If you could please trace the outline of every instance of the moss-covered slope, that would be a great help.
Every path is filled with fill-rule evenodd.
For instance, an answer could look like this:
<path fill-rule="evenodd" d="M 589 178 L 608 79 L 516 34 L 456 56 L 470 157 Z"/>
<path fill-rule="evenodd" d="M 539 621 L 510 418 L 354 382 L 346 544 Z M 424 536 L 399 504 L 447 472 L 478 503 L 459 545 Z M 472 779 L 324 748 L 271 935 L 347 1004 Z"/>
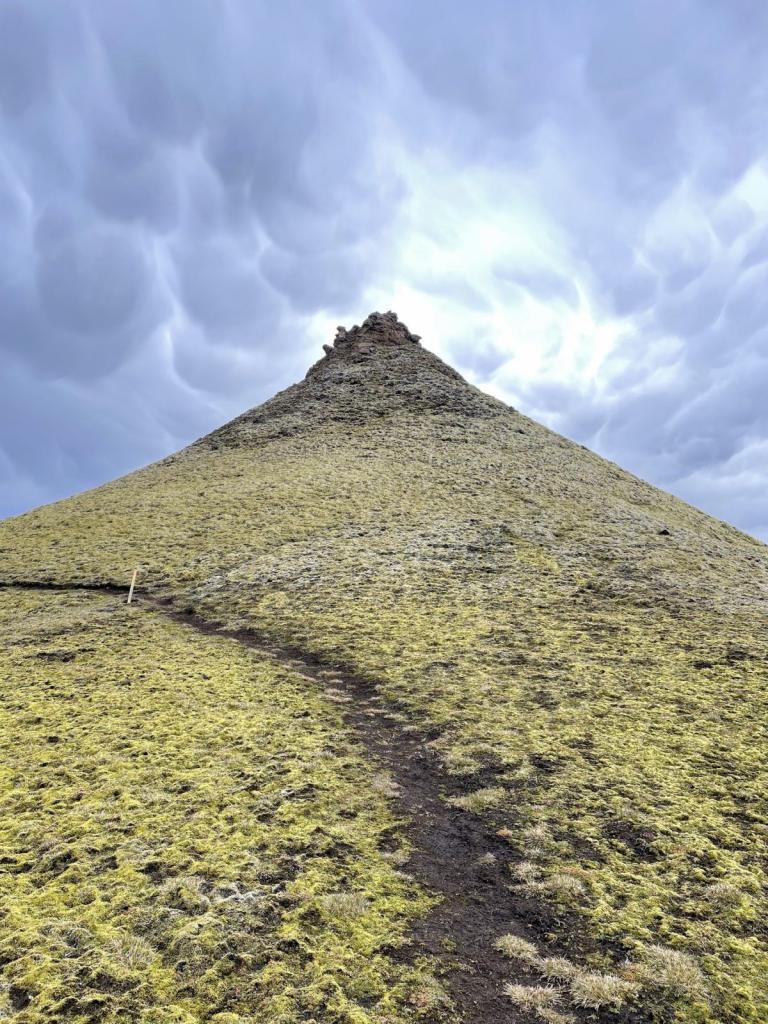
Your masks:
<path fill-rule="evenodd" d="M 576 917 L 592 937 L 591 968 L 620 971 L 639 989 L 625 998 L 649 1012 L 688 1021 L 757 1022 L 767 1020 L 764 847 L 768 832 L 765 772 L 768 580 L 768 551 L 765 546 L 644 483 L 472 388 L 420 345 L 393 316 L 384 315 L 339 336 L 334 347 L 298 385 L 171 458 L 93 491 L 0 525 L 0 582 L 125 583 L 136 565 L 143 588 L 174 597 L 207 618 L 260 632 L 338 662 L 378 682 L 440 754 L 446 773 L 462 774 L 493 827 L 508 830 L 510 883 Z M 657 946 L 686 955 L 705 982 L 674 982 L 653 957 Z"/>
<path fill-rule="evenodd" d="M 410 922 L 429 902 L 379 849 L 396 822 L 381 790 L 370 786 L 370 769 L 345 735 L 337 709 L 317 684 L 229 640 L 206 636 L 97 594 L 0 591 L 0 628 L 4 642 L 0 712 L 0 846 L 2 913 L 0 953 L 5 983 L 0 1015 L 25 1024 L 56 1020 L 243 1024 L 267 1020 L 287 1024 L 321 1015 L 360 1024 L 383 1019 L 413 1020 L 436 982 L 416 967 L 401 967 L 380 951 L 403 943 Z M 376 1005 L 374 1017 L 362 1007 Z"/>

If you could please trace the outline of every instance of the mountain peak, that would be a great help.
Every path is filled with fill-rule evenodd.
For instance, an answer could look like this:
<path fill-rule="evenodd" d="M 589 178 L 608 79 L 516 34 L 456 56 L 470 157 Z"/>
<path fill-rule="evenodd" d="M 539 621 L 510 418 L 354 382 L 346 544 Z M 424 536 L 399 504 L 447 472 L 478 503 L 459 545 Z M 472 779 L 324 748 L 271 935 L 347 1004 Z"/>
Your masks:
<path fill-rule="evenodd" d="M 471 385 L 454 369 L 420 344 L 420 336 L 412 333 L 393 311 L 373 312 L 362 323 L 349 329 L 338 327 L 333 343 L 323 345 L 325 355 L 309 369 L 304 379 L 258 407 L 250 410 L 197 443 L 219 446 L 258 444 L 271 438 L 302 433 L 331 422 L 361 424 L 395 414 L 414 415 L 450 414 L 464 418 L 486 418 L 509 413 L 509 408 Z"/>
<path fill-rule="evenodd" d="M 336 356 L 364 358 L 373 354 L 378 346 L 419 344 L 420 336 L 409 331 L 405 324 L 399 321 L 397 314 L 391 310 L 385 313 L 372 312 L 360 326 L 356 325 L 349 329 L 339 325 L 333 345 L 323 345 L 327 358 Z"/>

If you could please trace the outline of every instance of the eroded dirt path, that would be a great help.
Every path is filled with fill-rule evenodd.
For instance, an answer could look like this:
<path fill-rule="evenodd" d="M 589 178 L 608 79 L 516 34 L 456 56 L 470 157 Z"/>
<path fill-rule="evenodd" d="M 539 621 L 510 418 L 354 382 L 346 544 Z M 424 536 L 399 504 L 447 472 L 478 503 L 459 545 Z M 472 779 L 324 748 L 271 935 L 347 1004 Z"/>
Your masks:
<path fill-rule="evenodd" d="M 228 630 L 189 611 L 176 609 L 171 601 L 140 596 L 145 606 L 206 634 L 230 638 L 270 656 L 322 685 L 340 706 L 341 713 L 373 763 L 393 782 L 392 797 L 404 821 L 391 841 L 396 848 L 406 836 L 414 851 L 404 868 L 442 900 L 436 909 L 414 927 L 414 947 L 403 955 L 432 954 L 442 965 L 443 978 L 463 1024 L 519 1024 L 540 1019 L 515 1009 L 502 990 L 507 981 L 541 982 L 493 949 L 495 938 L 510 932 L 535 940 L 557 923 L 540 906 L 511 892 L 510 847 L 478 816 L 450 805 L 445 799 L 479 787 L 477 777 L 465 783 L 445 775 L 422 734 L 404 728 L 397 709 L 377 692 L 376 684 L 296 648 L 282 646 L 253 630 Z"/>
<path fill-rule="evenodd" d="M 424 734 L 405 727 L 396 707 L 378 693 L 376 684 L 298 649 L 282 646 L 253 630 L 230 630 L 174 605 L 173 599 L 135 592 L 136 611 L 159 613 L 203 634 L 229 638 L 269 656 L 324 687 L 329 698 L 339 704 L 342 715 L 375 766 L 391 783 L 391 798 L 402 814 L 402 825 L 391 838 L 393 849 L 398 848 L 406 836 L 414 851 L 404 868 L 441 900 L 437 908 L 415 926 L 413 947 L 392 951 L 391 956 L 416 956 L 425 952 L 436 957 L 459 1018 L 465 1024 L 527 1024 L 540 1020 L 513 1006 L 502 990 L 508 981 L 540 983 L 540 979 L 494 950 L 494 941 L 502 934 L 513 932 L 540 944 L 546 934 L 558 933 L 564 937 L 571 931 L 551 910 L 510 890 L 511 847 L 478 815 L 453 807 L 446 799 L 488 783 L 488 777 L 466 781 L 445 775 Z M 66 585 L 33 583 L 11 585 L 33 589 L 97 591 L 124 598 L 128 588 L 98 584 Z M 568 948 L 557 942 L 557 951 L 566 952 Z"/>
<path fill-rule="evenodd" d="M 162 602 L 151 602 L 151 606 L 203 633 L 229 637 L 269 655 L 324 686 L 340 705 L 341 712 L 373 763 L 393 781 L 392 796 L 405 821 L 392 840 L 396 848 L 406 835 L 414 851 L 404 868 L 441 899 L 439 907 L 416 925 L 413 953 L 429 952 L 443 964 L 445 981 L 464 1024 L 506 1024 L 529 1019 L 514 1008 L 503 992 L 505 982 L 524 979 L 520 971 L 492 947 L 499 935 L 512 932 L 534 939 L 547 923 L 538 918 L 532 902 L 515 897 L 510 890 L 511 876 L 508 869 L 511 848 L 474 814 L 452 807 L 445 798 L 467 791 L 443 774 L 423 735 L 404 730 L 393 709 L 378 693 L 374 684 L 298 650 L 282 647 L 252 631 L 225 629 Z M 526 924 L 536 920 L 539 926 L 532 929 Z M 470 788 L 478 788 L 476 778 Z"/>

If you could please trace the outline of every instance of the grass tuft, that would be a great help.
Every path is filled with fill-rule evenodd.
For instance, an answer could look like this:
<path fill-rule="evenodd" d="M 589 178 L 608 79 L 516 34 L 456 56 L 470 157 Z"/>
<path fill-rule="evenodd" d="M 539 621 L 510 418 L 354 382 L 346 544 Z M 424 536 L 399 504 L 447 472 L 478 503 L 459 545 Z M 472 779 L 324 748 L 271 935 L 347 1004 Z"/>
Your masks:
<path fill-rule="evenodd" d="M 708 995 L 706 981 L 702 971 L 691 955 L 659 945 L 650 945 L 643 950 L 639 963 L 630 965 L 640 982 L 646 987 L 659 990 L 673 999 L 683 999 L 691 1001 L 706 1000 Z"/>
<path fill-rule="evenodd" d="M 448 803 L 458 808 L 476 813 L 496 807 L 507 797 L 507 791 L 502 787 L 485 787 L 467 794 L 449 799 Z"/>
<path fill-rule="evenodd" d="M 582 896 L 587 892 L 586 887 L 583 881 L 566 871 L 554 872 L 546 878 L 541 880 L 532 879 L 524 881 L 523 886 L 530 894 L 542 894 L 557 900 L 564 900 L 569 901 Z"/>
<path fill-rule="evenodd" d="M 545 823 L 539 823 L 525 828 L 522 833 L 523 842 L 527 845 L 531 845 L 535 847 L 541 847 L 552 841 L 552 834 L 549 826 Z"/>
<path fill-rule="evenodd" d="M 497 939 L 494 944 L 495 948 L 507 957 L 519 959 L 530 962 L 537 962 L 539 959 L 539 953 L 537 947 L 531 942 L 519 936 L 511 934 L 506 934 Z"/>
<path fill-rule="evenodd" d="M 517 1006 L 522 1009 L 537 1011 L 555 1006 L 559 1001 L 561 994 L 561 990 L 548 986 L 531 986 L 514 983 L 508 983 L 504 989 L 504 994 Z"/>
<path fill-rule="evenodd" d="M 135 935 L 124 935 L 109 941 L 108 950 L 109 959 L 116 964 L 130 971 L 147 968 L 157 958 L 158 954 L 148 942 L 139 936 Z"/>
<path fill-rule="evenodd" d="M 363 894 L 339 892 L 325 895 L 320 898 L 321 905 L 326 913 L 333 918 L 342 919 L 352 919 L 362 916 L 369 908 L 369 902 Z"/>
<path fill-rule="evenodd" d="M 546 1024 L 575 1024 L 576 1018 L 572 1015 L 567 1013 L 563 1013 L 551 1007 L 539 1007 L 536 1012 L 539 1019 Z"/>
<path fill-rule="evenodd" d="M 541 960 L 537 968 L 540 973 L 549 980 L 554 981 L 567 981 L 573 978 L 577 974 L 579 969 L 570 961 L 564 957 L 549 957 Z"/>
<path fill-rule="evenodd" d="M 488 851 L 477 858 L 474 862 L 476 867 L 491 867 L 497 863 L 497 857 L 492 852 Z"/>
<path fill-rule="evenodd" d="M 511 865 L 511 871 L 524 885 L 532 885 L 539 877 L 541 873 L 541 869 L 539 865 L 531 861 L 523 860 Z"/>
<path fill-rule="evenodd" d="M 570 993 L 571 999 L 575 1006 L 584 1008 L 597 1009 L 608 1007 L 618 1009 L 629 999 L 637 995 L 639 989 L 638 985 L 614 975 L 588 972 L 577 972 L 570 982 Z"/>
<path fill-rule="evenodd" d="M 734 883 L 727 881 L 721 881 L 710 885 L 705 889 L 703 894 L 704 898 L 716 911 L 723 912 L 737 908 L 741 904 L 744 895 L 741 889 Z"/>
<path fill-rule="evenodd" d="M 377 772 L 372 776 L 371 783 L 371 788 L 376 792 L 388 798 L 395 798 L 400 794 L 400 789 L 398 785 L 387 772 Z"/>

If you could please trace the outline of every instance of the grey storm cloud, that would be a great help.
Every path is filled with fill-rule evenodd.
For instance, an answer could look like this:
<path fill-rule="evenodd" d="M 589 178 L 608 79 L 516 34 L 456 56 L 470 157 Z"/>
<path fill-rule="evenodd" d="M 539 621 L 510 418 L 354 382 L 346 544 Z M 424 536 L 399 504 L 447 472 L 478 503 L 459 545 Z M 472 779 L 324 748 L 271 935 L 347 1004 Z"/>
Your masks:
<path fill-rule="evenodd" d="M 768 537 L 768 419 L 764 398 L 768 377 L 768 8 L 758 0 L 649 0 L 447 3 L 443 0 L 291 0 L 278 4 L 260 0 L 0 0 L 0 348 L 0 514 L 10 514 L 105 480 L 174 449 L 299 376 L 330 324 L 361 319 L 374 304 L 392 307 L 479 384 L 652 480 L 755 533 Z"/>

